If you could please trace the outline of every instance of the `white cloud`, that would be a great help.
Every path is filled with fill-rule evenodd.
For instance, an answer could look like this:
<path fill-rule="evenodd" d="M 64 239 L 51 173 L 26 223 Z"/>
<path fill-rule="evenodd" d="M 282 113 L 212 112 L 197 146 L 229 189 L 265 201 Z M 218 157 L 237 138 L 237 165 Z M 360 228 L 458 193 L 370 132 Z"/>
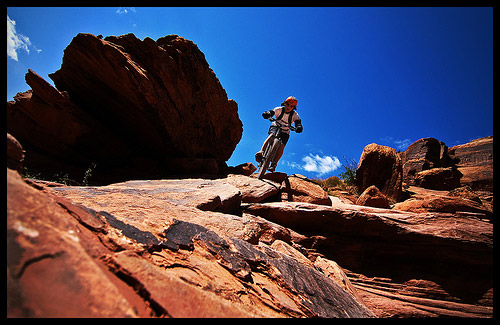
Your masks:
<path fill-rule="evenodd" d="M 126 14 L 130 12 L 131 12 L 135 13 L 136 11 L 134 7 L 119 7 L 116 11 L 116 13 L 122 15 L 122 14 Z"/>
<path fill-rule="evenodd" d="M 412 144 L 411 140 L 409 139 L 405 139 L 401 140 L 395 140 L 394 142 L 396 149 L 403 151 L 407 149 L 410 144 Z"/>
<path fill-rule="evenodd" d="M 398 150 L 403 151 L 407 149 L 409 145 L 413 143 L 410 139 L 404 139 L 400 140 L 390 136 L 386 136 L 379 139 L 381 140 L 383 145 L 386 145 L 394 148 Z"/>
<path fill-rule="evenodd" d="M 302 160 L 305 164 L 301 167 L 307 171 L 317 173 L 320 177 L 326 174 L 334 171 L 339 168 L 341 164 L 338 158 L 334 156 L 326 156 L 328 155 L 322 157 L 316 154 L 316 155 L 309 154 L 309 155 L 302 158 Z"/>
<path fill-rule="evenodd" d="M 281 164 L 282 162 L 289 167 L 295 169 L 303 169 L 301 165 L 293 161 L 289 161 L 281 160 L 280 161 Z"/>
<path fill-rule="evenodd" d="M 18 50 L 25 50 L 29 55 L 29 46 L 31 46 L 31 43 L 28 37 L 21 34 L 17 32 L 15 27 L 16 23 L 13 19 L 12 21 L 7 15 L 7 55 L 16 61 L 18 61 Z M 37 50 L 38 54 L 40 52 Z"/>

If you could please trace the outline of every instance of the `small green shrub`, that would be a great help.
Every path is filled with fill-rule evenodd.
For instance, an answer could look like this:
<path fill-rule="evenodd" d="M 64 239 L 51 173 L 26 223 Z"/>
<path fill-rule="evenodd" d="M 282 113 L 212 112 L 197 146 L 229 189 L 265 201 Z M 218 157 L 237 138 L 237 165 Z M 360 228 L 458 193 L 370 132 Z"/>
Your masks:
<path fill-rule="evenodd" d="M 346 185 L 350 185 L 351 186 L 355 184 L 356 176 L 356 171 L 358 166 L 358 162 L 354 159 L 348 159 L 344 158 L 344 162 L 341 167 L 343 171 L 343 172 L 339 174 L 339 175 Z"/>

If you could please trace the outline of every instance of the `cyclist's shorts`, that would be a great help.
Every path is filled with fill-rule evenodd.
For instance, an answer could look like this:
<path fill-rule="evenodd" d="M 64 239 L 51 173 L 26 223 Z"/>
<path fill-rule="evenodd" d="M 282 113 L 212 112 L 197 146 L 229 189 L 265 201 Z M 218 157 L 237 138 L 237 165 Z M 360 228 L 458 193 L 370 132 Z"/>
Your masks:
<path fill-rule="evenodd" d="M 283 143 L 284 144 L 286 145 L 288 141 L 290 135 L 286 133 L 282 132 L 280 132 L 278 137 L 280 138 Z M 269 134 L 273 133 L 276 128 L 278 128 L 278 126 L 271 125 L 269 129 L 268 134 Z"/>

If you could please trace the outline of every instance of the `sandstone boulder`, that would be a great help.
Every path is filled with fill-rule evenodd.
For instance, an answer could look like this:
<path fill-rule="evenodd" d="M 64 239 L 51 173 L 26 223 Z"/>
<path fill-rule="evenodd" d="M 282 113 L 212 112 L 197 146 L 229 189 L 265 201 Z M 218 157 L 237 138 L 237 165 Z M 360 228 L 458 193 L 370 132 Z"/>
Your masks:
<path fill-rule="evenodd" d="M 301 175 L 296 174 L 288 176 L 283 182 L 282 185 L 282 192 L 281 197 L 283 201 L 296 202 L 305 202 L 323 205 L 331 205 L 332 203 L 327 193 L 317 184 L 312 181 Z"/>
<path fill-rule="evenodd" d="M 24 164 L 31 174 L 40 174 L 49 180 L 55 173 L 67 173 L 71 179 L 82 180 L 85 171 L 92 162 L 98 161 L 101 165 L 102 160 L 112 161 L 117 157 L 125 157 L 130 153 L 123 141 L 114 134 L 104 125 L 78 106 L 71 100 L 66 92 L 60 92 L 33 71 L 29 69 L 25 81 L 33 88 L 25 93 L 19 93 L 15 96 L 14 101 L 7 102 L 7 130 L 18 139 L 26 151 Z"/>
<path fill-rule="evenodd" d="M 413 180 L 414 185 L 425 188 L 439 190 L 451 190 L 455 188 L 460 187 L 460 180 L 462 176 L 462 173 L 458 171 L 456 167 L 447 167 L 445 168 L 433 168 L 426 170 L 421 171 L 416 174 Z"/>
<path fill-rule="evenodd" d="M 395 149 L 385 146 L 379 145 L 372 143 L 365 147 L 361 156 L 356 174 L 356 185 L 360 193 L 372 185 L 375 185 L 382 193 L 396 201 L 400 200 L 402 192 L 402 165 L 401 160 Z"/>
<path fill-rule="evenodd" d="M 278 194 L 281 187 L 281 185 L 268 180 L 262 180 L 242 175 L 229 175 L 225 180 L 230 184 L 238 188 L 241 192 L 242 198 L 242 202 L 249 203 L 259 202 L 263 201 L 272 196 Z"/>
<path fill-rule="evenodd" d="M 23 169 L 22 165 L 24 158 L 24 151 L 20 143 L 11 135 L 7 132 L 7 167 L 15 170 L 21 173 Z"/>
<path fill-rule="evenodd" d="M 32 87 L 32 91 L 16 95 L 14 102 L 7 103 L 7 118 L 8 132 L 17 138 L 26 150 L 26 166 L 51 176 L 57 172 L 68 172 L 73 179 L 80 179 L 91 162 L 98 166 L 93 172 L 93 181 L 100 184 L 135 179 L 154 179 L 173 174 L 218 174 L 225 165 L 242 136 L 242 124 L 238 116 L 237 104 L 228 98 L 215 74 L 210 68 L 203 54 L 194 43 L 176 35 L 171 35 L 154 40 L 147 38 L 140 40 L 132 34 L 102 38 L 89 34 L 78 34 L 65 50 L 61 68 L 49 76 L 54 82 L 56 89 L 30 70 L 26 77 L 27 83 Z"/>
<path fill-rule="evenodd" d="M 381 208 L 389 208 L 389 203 L 385 195 L 384 196 L 376 186 L 372 185 L 365 190 L 356 201 L 356 205 L 367 206 Z"/>
<path fill-rule="evenodd" d="M 479 195 L 474 191 L 472 189 L 470 186 L 466 185 L 452 190 L 447 194 L 448 196 L 457 197 L 458 197 L 471 200 L 481 204 L 483 202 L 482 201 Z"/>

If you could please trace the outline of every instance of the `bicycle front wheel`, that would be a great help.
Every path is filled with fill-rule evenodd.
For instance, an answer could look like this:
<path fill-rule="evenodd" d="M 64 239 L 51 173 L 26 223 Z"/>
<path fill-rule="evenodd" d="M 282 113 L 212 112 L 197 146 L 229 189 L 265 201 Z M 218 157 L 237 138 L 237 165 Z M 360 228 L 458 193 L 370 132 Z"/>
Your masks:
<path fill-rule="evenodd" d="M 258 172 L 258 179 L 262 179 L 269 166 L 270 162 L 273 161 L 274 158 L 277 152 L 279 145 L 279 140 L 280 139 L 276 138 L 271 142 L 271 144 L 267 146 L 264 153 L 262 162 L 261 162 L 259 171 Z"/>

